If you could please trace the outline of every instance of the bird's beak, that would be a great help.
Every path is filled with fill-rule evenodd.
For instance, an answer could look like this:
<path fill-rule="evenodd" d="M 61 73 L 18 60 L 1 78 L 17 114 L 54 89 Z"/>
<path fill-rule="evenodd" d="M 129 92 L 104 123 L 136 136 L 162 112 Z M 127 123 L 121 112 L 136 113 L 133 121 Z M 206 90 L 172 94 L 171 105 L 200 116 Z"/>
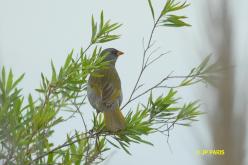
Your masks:
<path fill-rule="evenodd" d="M 125 53 L 121 51 L 118 51 L 117 54 L 117 56 L 123 55 Z"/>

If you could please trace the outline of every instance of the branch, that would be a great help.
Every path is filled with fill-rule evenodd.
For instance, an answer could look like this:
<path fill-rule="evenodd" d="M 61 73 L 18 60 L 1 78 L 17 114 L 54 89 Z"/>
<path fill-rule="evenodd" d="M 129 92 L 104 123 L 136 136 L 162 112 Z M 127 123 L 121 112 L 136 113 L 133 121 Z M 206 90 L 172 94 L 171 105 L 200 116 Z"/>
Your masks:
<path fill-rule="evenodd" d="M 140 72 L 136 82 L 132 91 L 128 100 L 121 109 L 123 109 L 126 105 L 130 103 L 132 99 L 133 96 L 137 90 L 137 88 L 139 84 L 141 78 L 145 70 L 147 65 L 146 65 L 151 55 L 149 55 L 146 62 L 145 61 L 147 54 L 148 51 L 153 45 L 154 44 L 150 42 L 152 41 L 155 30 L 159 22 L 163 15 L 162 16 L 162 12 L 156 21 L 155 21 L 150 34 L 148 42 L 146 47 L 144 47 L 144 50 L 142 58 L 142 64 Z M 143 40 L 143 46 L 144 44 L 144 38 Z M 159 59 L 161 57 L 160 55 Z"/>
<path fill-rule="evenodd" d="M 149 88 L 143 92 L 134 97 L 133 97 L 126 102 L 121 108 L 121 110 L 123 109 L 130 103 L 144 95 L 150 92 L 154 89 L 159 88 L 177 88 L 182 86 L 183 85 L 171 86 L 172 87 L 165 85 L 160 85 L 163 84 L 166 80 L 171 79 L 180 79 L 195 78 L 193 79 L 197 78 L 201 78 L 203 77 L 199 74 L 184 76 L 172 76 L 170 75 L 174 72 L 172 72 L 164 78 L 159 82 L 153 86 Z"/>

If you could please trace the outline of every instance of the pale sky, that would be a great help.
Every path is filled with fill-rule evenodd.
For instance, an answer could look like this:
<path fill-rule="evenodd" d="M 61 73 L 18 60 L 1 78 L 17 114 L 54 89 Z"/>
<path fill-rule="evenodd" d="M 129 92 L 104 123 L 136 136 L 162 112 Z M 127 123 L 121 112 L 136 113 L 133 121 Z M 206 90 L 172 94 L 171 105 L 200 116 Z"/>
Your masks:
<path fill-rule="evenodd" d="M 68 53 L 74 48 L 77 53 L 81 47 L 87 46 L 91 33 L 91 15 L 94 14 L 95 18 L 99 18 L 99 15 L 102 9 L 105 14 L 105 19 L 111 18 L 112 21 L 122 23 L 123 27 L 118 31 L 122 36 L 119 40 L 102 45 L 103 48 L 114 47 L 125 52 L 125 55 L 119 59 L 116 66 L 121 78 L 124 97 L 124 103 L 129 95 L 135 81 L 136 81 L 140 67 L 142 54 L 142 37 L 147 38 L 152 26 L 151 16 L 147 2 L 144 0 L 125 0 L 127 1 L 115 0 L 102 1 L 94 0 L 75 0 L 71 1 L 61 0 L 44 0 L 40 1 L 36 0 L 7 0 L 9 1 L 0 0 L 0 64 L 12 69 L 16 76 L 25 72 L 25 78 L 21 84 L 25 97 L 30 93 L 36 96 L 34 89 L 40 86 L 40 72 L 50 75 L 50 61 L 53 60 L 58 69 L 63 63 Z M 205 29 L 202 20 L 204 6 L 203 1 L 190 1 L 192 5 L 182 12 L 189 17 L 188 21 L 192 24 L 192 27 L 182 28 L 160 28 L 155 34 L 156 45 L 161 47 L 161 51 L 171 51 L 171 53 L 162 59 L 147 71 L 142 80 L 146 83 L 146 87 L 148 87 L 172 71 L 180 75 L 186 74 L 193 67 L 200 63 L 204 56 L 212 53 L 212 49 L 203 42 L 208 39 L 203 33 Z M 123 151 L 114 148 L 111 158 L 104 164 L 113 165 L 139 164 L 146 165 L 154 164 L 158 165 L 167 164 L 174 165 L 183 164 L 199 165 L 202 157 L 196 154 L 198 149 L 211 148 L 211 143 L 209 138 L 208 129 L 205 123 L 206 117 L 202 116 L 199 122 L 194 123 L 190 128 L 177 126 L 171 133 L 168 146 L 166 137 L 158 134 L 143 138 L 154 142 L 154 147 L 142 144 L 141 145 L 133 144 L 130 148 L 132 156 L 128 155 Z M 60 144 L 65 140 L 66 133 L 71 132 L 75 129 L 82 130 L 83 125 L 79 117 L 67 122 L 56 128 L 54 137 L 52 139 L 55 143 Z M 189 101 L 201 99 L 201 95 L 199 90 L 212 90 L 202 85 L 198 85 L 190 88 L 181 89 L 179 93 L 184 101 Z M 245 31 L 246 33 L 238 33 L 241 49 L 245 50 L 245 42 L 247 46 L 247 32 L 240 22 L 239 31 Z M 242 16 L 247 15 L 244 5 L 246 0 L 240 0 L 239 6 L 240 8 L 236 15 Z M 86 105 L 82 110 L 89 122 L 90 121 L 92 108 Z M 158 0 L 154 2 L 157 15 L 164 1 Z M 241 71 L 247 63 L 241 60 L 245 57 L 239 55 L 237 60 L 241 62 Z M 202 105 L 204 111 L 211 109 L 207 104 Z M 139 102 L 146 101 L 143 97 Z M 163 94 L 159 90 L 156 94 Z M 128 109 L 123 112 L 126 113 Z"/>

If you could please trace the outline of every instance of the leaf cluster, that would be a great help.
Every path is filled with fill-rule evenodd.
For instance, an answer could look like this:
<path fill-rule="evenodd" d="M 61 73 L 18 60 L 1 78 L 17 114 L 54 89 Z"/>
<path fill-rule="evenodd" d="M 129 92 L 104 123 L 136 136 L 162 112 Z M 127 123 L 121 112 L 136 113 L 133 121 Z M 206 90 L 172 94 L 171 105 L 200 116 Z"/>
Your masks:
<path fill-rule="evenodd" d="M 102 10 L 101 14 L 100 19 L 100 23 L 98 26 L 97 23 L 95 21 L 93 15 L 92 18 L 92 33 L 91 42 L 92 44 L 99 43 L 103 43 L 118 39 L 120 38 L 120 35 L 117 35 L 109 34 L 119 28 L 122 25 L 118 23 L 113 23 L 112 25 L 109 19 L 106 23 L 104 20 L 104 15 Z"/>
<path fill-rule="evenodd" d="M 1 88 L 0 95 L 1 102 L 0 111 L 0 129 L 1 155 L 1 159 L 5 159 L 7 164 L 14 164 L 17 162 L 21 164 L 27 164 L 31 159 L 33 154 L 39 154 L 44 151 L 44 146 L 48 146 L 51 145 L 47 139 L 52 135 L 54 126 L 62 121 L 62 117 L 57 117 L 57 112 L 58 112 L 52 104 L 46 104 L 44 107 L 40 106 L 36 106 L 31 95 L 29 95 L 28 104 L 24 106 L 24 98 L 21 94 L 21 89 L 17 88 L 18 83 L 23 79 L 24 75 L 21 75 L 18 79 L 14 80 L 13 75 L 11 69 L 9 72 L 7 78 L 5 68 L 3 68 L 1 78 L 0 84 Z"/>
<path fill-rule="evenodd" d="M 189 73 L 183 80 L 180 84 L 179 86 L 185 86 L 192 85 L 199 82 L 205 82 L 206 84 L 210 83 L 209 84 L 216 86 L 218 82 L 218 73 L 222 70 L 222 66 L 220 65 L 218 61 L 214 63 L 210 64 L 210 61 L 211 55 L 208 55 L 198 66 L 193 68 Z"/>
<path fill-rule="evenodd" d="M 179 11 L 189 6 L 190 4 L 186 2 L 187 1 L 182 2 L 175 0 L 167 0 L 156 22 L 155 19 L 155 15 L 153 7 L 151 0 L 148 0 L 148 2 L 152 15 L 152 16 L 154 23 L 160 26 L 173 27 L 178 27 L 191 26 L 190 24 L 185 22 L 184 19 L 188 18 L 187 17 L 182 15 L 177 15 L 173 14 L 174 12 Z"/>

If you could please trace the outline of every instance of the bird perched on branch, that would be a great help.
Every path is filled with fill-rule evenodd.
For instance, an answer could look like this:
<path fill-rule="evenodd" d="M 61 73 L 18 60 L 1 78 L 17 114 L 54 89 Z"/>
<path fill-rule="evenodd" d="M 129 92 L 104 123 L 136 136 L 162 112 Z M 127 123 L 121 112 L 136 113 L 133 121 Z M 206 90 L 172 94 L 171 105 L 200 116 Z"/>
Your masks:
<path fill-rule="evenodd" d="M 119 76 L 115 67 L 116 62 L 118 57 L 124 53 L 120 51 L 113 48 L 109 48 L 104 50 L 103 50 L 100 56 L 105 56 L 104 61 L 108 61 L 107 68 L 95 70 L 90 76 L 88 82 L 87 89 L 87 93 L 88 99 L 91 105 L 95 108 L 97 112 L 104 112 L 104 120 L 106 127 L 109 131 L 114 132 L 125 129 L 125 119 L 120 109 L 120 107 L 122 100 L 122 95 L 121 82 Z M 95 75 L 101 75 L 99 76 L 93 76 Z"/>

